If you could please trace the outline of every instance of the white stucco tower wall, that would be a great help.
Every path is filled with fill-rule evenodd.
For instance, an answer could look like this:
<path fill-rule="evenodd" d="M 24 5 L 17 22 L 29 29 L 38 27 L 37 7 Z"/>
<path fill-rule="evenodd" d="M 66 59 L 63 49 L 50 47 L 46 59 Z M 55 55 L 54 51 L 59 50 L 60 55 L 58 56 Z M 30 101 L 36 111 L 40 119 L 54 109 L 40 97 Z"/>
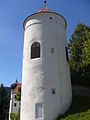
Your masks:
<path fill-rule="evenodd" d="M 65 47 L 67 46 L 66 37 L 66 29 L 65 31 L 66 26 L 66 22 L 64 18 L 60 15 L 54 12 L 38 12 L 26 18 L 24 22 L 24 39 L 23 60 L 22 81 L 22 87 L 21 108 L 21 120 L 54 120 L 60 115 L 64 114 L 68 109 L 71 103 L 72 99 L 71 83 L 70 76 L 69 64 L 66 59 L 66 54 Z M 31 59 L 31 45 L 35 42 L 39 42 L 40 44 L 40 58 Z M 41 104 L 41 108 L 38 111 L 37 106 Z M 37 118 L 36 114 L 40 114 L 37 116 L 41 117 L 42 118 Z"/>

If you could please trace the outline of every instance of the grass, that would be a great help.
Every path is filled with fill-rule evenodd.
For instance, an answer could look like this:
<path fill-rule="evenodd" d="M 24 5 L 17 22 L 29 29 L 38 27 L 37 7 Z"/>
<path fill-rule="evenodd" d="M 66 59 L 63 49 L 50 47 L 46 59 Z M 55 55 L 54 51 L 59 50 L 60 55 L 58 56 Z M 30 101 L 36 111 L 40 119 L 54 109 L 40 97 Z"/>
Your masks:
<path fill-rule="evenodd" d="M 73 101 L 71 106 L 67 113 L 63 116 L 62 116 L 56 120 L 90 120 L 90 97 L 81 97 L 77 96 L 79 97 L 73 97 Z"/>

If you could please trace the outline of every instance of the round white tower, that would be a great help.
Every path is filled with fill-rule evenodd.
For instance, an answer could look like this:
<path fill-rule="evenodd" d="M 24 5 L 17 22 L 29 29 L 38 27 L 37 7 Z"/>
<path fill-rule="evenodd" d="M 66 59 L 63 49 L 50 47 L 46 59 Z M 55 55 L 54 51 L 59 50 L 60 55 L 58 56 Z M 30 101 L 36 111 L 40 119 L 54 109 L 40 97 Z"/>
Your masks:
<path fill-rule="evenodd" d="M 66 21 L 63 16 L 60 15 L 54 12 L 52 12 L 47 8 L 45 3 L 44 9 L 43 7 L 40 11 L 36 12 L 38 13 L 33 14 L 25 19 L 24 24 L 24 43 L 23 58 L 22 85 L 21 109 L 21 120 L 49 120 L 53 120 L 57 118 L 60 115 L 64 114 L 68 109 L 71 103 L 72 99 L 71 84 L 69 66 L 67 52 L 66 45 L 67 47 L 66 36 Z"/>

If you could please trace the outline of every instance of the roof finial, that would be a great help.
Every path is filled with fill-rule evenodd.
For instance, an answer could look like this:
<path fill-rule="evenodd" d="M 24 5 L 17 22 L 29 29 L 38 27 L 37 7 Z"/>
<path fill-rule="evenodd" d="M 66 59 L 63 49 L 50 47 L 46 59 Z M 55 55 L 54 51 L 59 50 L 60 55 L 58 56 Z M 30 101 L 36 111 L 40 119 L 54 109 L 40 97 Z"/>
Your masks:
<path fill-rule="evenodd" d="M 16 83 L 18 83 L 17 77 L 16 79 Z"/>
<path fill-rule="evenodd" d="M 44 2 L 46 8 L 46 6 L 47 1 L 46 0 Z"/>

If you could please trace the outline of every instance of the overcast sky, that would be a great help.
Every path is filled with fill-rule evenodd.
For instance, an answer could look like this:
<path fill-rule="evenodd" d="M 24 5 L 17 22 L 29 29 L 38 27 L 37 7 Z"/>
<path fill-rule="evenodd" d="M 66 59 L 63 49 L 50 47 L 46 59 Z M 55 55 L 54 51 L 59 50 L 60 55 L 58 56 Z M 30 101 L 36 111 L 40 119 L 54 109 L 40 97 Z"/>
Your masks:
<path fill-rule="evenodd" d="M 23 22 L 26 17 L 39 10 L 43 7 L 43 0 L 0 0 L 0 84 L 2 83 L 6 86 L 10 86 L 16 79 L 17 78 L 20 83 L 22 80 L 22 61 L 23 49 L 24 33 L 23 26 Z M 47 0 L 47 7 L 53 11 L 58 13 L 62 15 L 66 18 L 67 24 L 67 30 L 66 28 L 67 34 L 66 32 L 67 38 L 67 42 L 76 26 L 79 22 L 85 23 L 86 25 L 90 26 L 90 0 Z"/>

